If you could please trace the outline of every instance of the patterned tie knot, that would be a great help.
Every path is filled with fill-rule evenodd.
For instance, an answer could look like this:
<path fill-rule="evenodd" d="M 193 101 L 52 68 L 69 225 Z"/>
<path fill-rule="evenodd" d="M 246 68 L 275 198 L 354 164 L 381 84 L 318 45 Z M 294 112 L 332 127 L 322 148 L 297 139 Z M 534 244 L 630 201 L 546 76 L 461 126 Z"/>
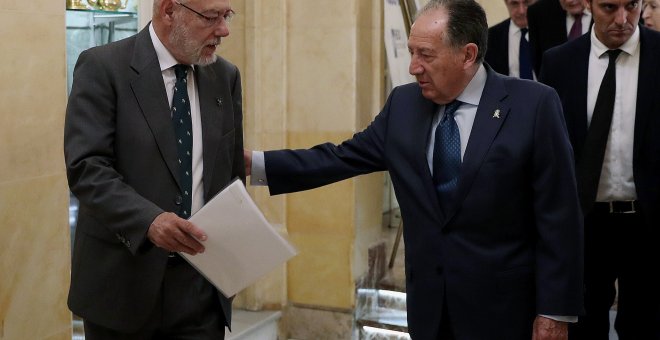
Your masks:
<path fill-rule="evenodd" d="M 443 118 L 442 120 L 442 124 L 450 118 L 453 118 L 455 113 L 462 103 L 461 101 L 455 100 L 445 105 L 445 109 Z"/>
<path fill-rule="evenodd" d="M 182 64 L 178 64 L 174 66 L 174 69 L 177 80 L 179 80 L 186 79 L 189 66 L 187 65 Z"/>

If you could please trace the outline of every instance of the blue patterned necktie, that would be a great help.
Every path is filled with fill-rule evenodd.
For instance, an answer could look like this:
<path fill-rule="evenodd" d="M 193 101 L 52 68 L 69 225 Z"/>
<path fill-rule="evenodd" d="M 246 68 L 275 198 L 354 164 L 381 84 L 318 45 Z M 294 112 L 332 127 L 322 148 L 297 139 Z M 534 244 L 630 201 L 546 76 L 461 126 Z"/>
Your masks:
<path fill-rule="evenodd" d="M 533 75 L 532 71 L 531 58 L 529 43 L 525 37 L 528 31 L 528 28 L 521 28 L 521 36 L 519 46 L 519 58 L 520 78 L 533 80 Z"/>
<path fill-rule="evenodd" d="M 461 147 L 459 130 L 454 117 L 455 112 L 461 106 L 462 102 L 455 100 L 445 105 L 444 115 L 441 120 L 436 129 L 435 134 L 433 161 L 433 181 L 438 195 L 442 204 L 446 204 L 457 185 L 461 166 Z"/>
<path fill-rule="evenodd" d="M 191 213 L 192 199 L 192 160 L 193 138 L 191 111 L 187 87 L 187 74 L 189 67 L 188 65 L 176 64 L 174 68 L 176 79 L 172 101 L 172 120 L 176 138 L 177 151 L 179 168 L 179 177 L 183 192 L 181 207 L 178 213 L 179 216 L 186 219 L 190 217 Z"/>

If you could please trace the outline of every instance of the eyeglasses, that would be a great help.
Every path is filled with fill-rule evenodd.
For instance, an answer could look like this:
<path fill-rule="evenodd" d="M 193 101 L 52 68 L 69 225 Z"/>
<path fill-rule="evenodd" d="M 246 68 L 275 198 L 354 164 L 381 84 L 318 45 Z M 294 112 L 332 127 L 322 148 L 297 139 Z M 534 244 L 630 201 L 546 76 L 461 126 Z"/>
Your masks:
<path fill-rule="evenodd" d="M 225 24 L 229 24 L 235 13 L 232 9 L 227 10 L 223 15 L 220 15 L 220 12 L 215 12 L 215 14 L 211 16 L 205 15 L 191 8 L 186 5 L 179 2 L 180 1 L 175 1 L 175 3 L 198 15 L 200 18 L 205 19 L 206 24 L 210 27 L 214 26 L 224 20 Z"/>

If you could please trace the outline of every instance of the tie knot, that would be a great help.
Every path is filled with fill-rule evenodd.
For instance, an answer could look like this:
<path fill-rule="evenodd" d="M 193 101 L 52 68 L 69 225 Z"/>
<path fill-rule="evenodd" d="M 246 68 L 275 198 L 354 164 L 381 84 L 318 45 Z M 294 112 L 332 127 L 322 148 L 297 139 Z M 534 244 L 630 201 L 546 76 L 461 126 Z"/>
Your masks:
<path fill-rule="evenodd" d="M 455 100 L 445 105 L 445 112 L 444 110 L 445 117 L 453 117 L 453 116 L 456 111 L 460 106 L 462 103 L 462 102 L 458 100 Z"/>
<path fill-rule="evenodd" d="M 611 64 L 615 63 L 617 58 L 622 51 L 623 50 L 617 49 L 613 50 L 609 50 L 605 53 L 607 53 L 609 57 L 609 63 Z"/>
<path fill-rule="evenodd" d="M 187 77 L 187 73 L 189 66 L 187 65 L 182 64 L 178 64 L 174 66 L 174 69 L 177 80 L 185 79 Z"/>
<path fill-rule="evenodd" d="M 521 36 L 523 36 L 524 37 L 527 33 L 528 32 L 528 28 L 523 28 L 519 29 L 521 30 Z"/>
<path fill-rule="evenodd" d="M 572 15 L 573 17 L 576 21 L 581 20 L 581 19 L 583 15 L 583 13 L 580 13 Z"/>

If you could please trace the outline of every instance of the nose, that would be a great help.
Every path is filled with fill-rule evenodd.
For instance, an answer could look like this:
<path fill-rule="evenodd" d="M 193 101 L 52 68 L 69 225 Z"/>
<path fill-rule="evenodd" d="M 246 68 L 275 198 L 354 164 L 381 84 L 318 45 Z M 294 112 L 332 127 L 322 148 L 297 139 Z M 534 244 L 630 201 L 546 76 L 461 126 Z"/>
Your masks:
<path fill-rule="evenodd" d="M 215 36 L 225 37 L 229 35 L 230 32 L 228 24 L 226 20 L 221 20 L 220 24 L 216 24 L 214 28 L 214 32 Z"/>
<path fill-rule="evenodd" d="M 423 72 L 423 68 L 419 62 L 419 56 L 418 58 L 415 54 L 411 54 L 411 61 L 409 67 L 409 73 L 412 75 L 418 75 L 422 73 Z"/>
<path fill-rule="evenodd" d="M 642 13 L 642 17 L 644 20 L 648 20 L 649 17 L 650 19 L 650 6 L 644 6 Z"/>
<path fill-rule="evenodd" d="M 616 11 L 615 16 L 615 23 L 620 26 L 623 26 L 627 21 L 627 12 L 624 8 L 620 8 Z"/>

